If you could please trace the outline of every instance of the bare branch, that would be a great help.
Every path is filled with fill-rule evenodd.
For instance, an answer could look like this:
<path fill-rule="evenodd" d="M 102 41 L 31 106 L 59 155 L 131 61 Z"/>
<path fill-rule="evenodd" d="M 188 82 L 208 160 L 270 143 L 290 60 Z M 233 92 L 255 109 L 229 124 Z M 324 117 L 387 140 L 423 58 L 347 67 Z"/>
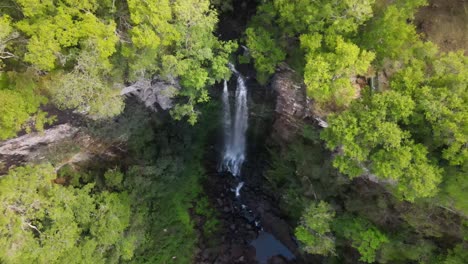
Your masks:
<path fill-rule="evenodd" d="M 25 223 L 29 226 L 29 227 L 33 229 L 40 234 L 41 234 L 40 230 L 35 226 L 28 222 Z"/>
<path fill-rule="evenodd" d="M 17 56 L 13 54 L 13 53 L 5 51 L 1 51 L 3 52 L 0 52 L 0 59 L 6 59 L 15 57 Z"/>

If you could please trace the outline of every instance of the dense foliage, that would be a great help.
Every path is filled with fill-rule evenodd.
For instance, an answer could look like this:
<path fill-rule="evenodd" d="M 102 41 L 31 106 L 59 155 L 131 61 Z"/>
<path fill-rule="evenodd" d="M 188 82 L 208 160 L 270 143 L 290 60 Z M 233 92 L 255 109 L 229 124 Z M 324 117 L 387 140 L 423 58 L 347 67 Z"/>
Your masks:
<path fill-rule="evenodd" d="M 18 118 L 5 117 L 5 121 L 0 124 L 0 133 L 3 138 L 10 137 L 23 128 L 30 116 L 35 117 L 40 105 L 46 104 L 44 96 L 49 97 L 54 104 L 64 109 L 73 109 L 96 118 L 112 117 L 123 111 L 123 99 L 120 95 L 120 90 L 123 85 L 142 79 L 150 79 L 157 75 L 159 79 L 179 81 L 182 89 L 176 94 L 180 99 L 171 113 L 177 119 L 187 116 L 191 124 L 195 123 L 198 115 L 195 105 L 209 100 L 206 87 L 229 76 L 230 72 L 227 66 L 229 55 L 237 45 L 233 43 L 220 41 L 213 35 L 217 22 L 217 14 L 208 0 L 201 0 L 115 1 L 102 0 L 82 1 L 52 1 L 10 0 L 0 7 L 0 67 L 2 80 L 8 75 L 12 79 L 10 83 L 2 82 L 0 89 L 5 94 L 0 112 L 16 113 Z M 12 83 L 14 78 L 27 78 L 30 82 L 27 87 L 15 87 Z M 29 100 L 25 90 L 37 97 L 36 101 Z M 18 99 L 20 93 L 24 99 Z"/>
<path fill-rule="evenodd" d="M 190 211 L 207 219 L 202 228 L 204 236 L 211 236 L 218 226 L 214 212 L 203 193 L 200 182 L 204 175 L 201 161 L 206 137 L 215 123 L 211 122 L 217 112 L 213 110 L 216 105 L 210 105 L 199 124 L 191 128 L 193 133 L 184 133 L 190 131 L 188 123 L 176 124 L 172 121 L 158 120 L 159 126 L 144 106 L 129 104 L 117 123 L 104 123 L 94 125 L 89 132 L 102 140 L 121 140 L 124 136 L 131 158 L 127 162 L 132 165 L 123 173 L 117 165 L 95 163 L 65 165 L 57 170 L 49 163 L 15 168 L 0 179 L 0 202 L 2 206 L 2 216 L 0 220 L 0 263 L 166 263 L 176 259 L 178 263 L 191 263 L 197 236 Z"/>
<path fill-rule="evenodd" d="M 305 252 L 329 256 L 333 259 L 346 259 L 346 246 L 351 246 L 359 252 L 361 262 L 406 263 L 410 261 L 429 263 L 448 262 L 462 258 L 457 248 L 463 248 L 467 205 L 465 201 L 467 187 L 468 115 L 468 61 L 463 51 L 446 53 L 440 52 L 435 44 L 421 40 L 412 21 L 418 8 L 426 4 L 425 0 L 397 1 L 290 1 L 272 0 L 261 3 L 246 32 L 246 41 L 258 72 L 258 79 L 265 82 L 284 61 L 303 79 L 308 97 L 313 100 L 314 114 L 326 116 L 329 125 L 319 136 L 309 127 L 280 157 L 273 153 L 272 169 L 268 174 L 269 182 L 282 196 L 282 207 L 297 225 L 296 234 Z M 443 247 L 456 247 L 451 251 L 435 246 L 431 237 L 449 241 L 452 236 L 458 237 Z M 369 87 L 353 81 L 363 77 L 372 78 L 375 85 Z M 324 146 L 333 152 L 333 160 L 317 157 L 324 154 Z M 429 219 L 430 212 L 445 220 L 437 221 Z M 365 178 L 372 189 L 361 190 Z M 442 231 L 444 225 L 449 225 L 455 232 Z M 397 215 L 401 215 L 403 223 L 396 220 Z M 368 199 L 378 199 L 369 204 Z"/>
<path fill-rule="evenodd" d="M 110 192 L 106 190 L 95 192 L 95 183 L 90 183 L 79 187 L 58 185 L 52 181 L 58 177 L 53 167 L 48 164 L 43 165 L 22 167 L 13 170 L 0 181 L 2 210 L 1 239 L 0 259 L 6 263 L 104 263 L 110 259 L 119 259 L 128 260 L 132 258 L 134 247 L 132 241 L 136 238 L 124 235 L 124 230 L 129 226 L 130 216 L 130 204 L 127 192 Z M 108 178 L 122 176 L 115 172 L 108 171 Z"/>
<path fill-rule="evenodd" d="M 305 56 L 305 64 L 298 66 L 296 70 L 303 72 L 304 80 L 307 87 L 307 94 L 316 101 L 318 105 L 325 108 L 347 106 L 357 93 L 356 88 L 351 84 L 350 77 L 357 74 L 365 74 L 376 54 L 360 48 L 353 41 L 359 26 L 372 16 L 372 8 L 373 0 L 359 1 L 294 1 L 272 0 L 263 4 L 258 8 L 257 15 L 253 18 L 250 26 L 246 31 L 246 42 L 251 50 L 251 54 L 255 61 L 255 65 L 258 72 L 258 79 L 263 82 L 274 72 L 277 65 L 288 55 L 292 65 L 296 65 L 297 56 Z M 295 55 L 298 49 L 302 49 L 299 55 Z"/>
<path fill-rule="evenodd" d="M 238 3 L 231 1 L 209 0 L 5 0 L 0 7 L 0 140 L 11 138 L 21 132 L 39 131 L 56 120 L 45 112 L 47 103 L 85 115 L 82 130 L 98 141 L 124 148 L 120 160 L 104 161 L 98 155 L 84 165 L 57 161 L 63 153 L 72 156 L 81 151 L 71 142 L 54 145 L 39 162 L 10 169 L 0 180 L 0 263 L 192 263 L 197 241 L 203 236 L 214 243 L 219 222 L 201 184 L 205 176 L 203 159 L 208 139 L 217 131 L 219 106 L 210 101 L 209 87 L 231 75 L 227 62 L 238 45 L 233 41 L 220 41 L 215 34 L 219 11 L 232 12 Z M 277 70 L 288 70 L 302 83 L 311 111 L 309 117 L 321 116 L 329 125 L 321 130 L 308 124 L 287 146 L 271 148 L 271 167 L 265 174 L 270 189 L 279 196 L 279 206 L 294 228 L 294 234 L 306 259 L 310 255 L 323 257 L 323 263 L 398 263 L 462 264 L 467 260 L 468 216 L 468 61 L 465 51 L 441 52 L 435 44 L 423 40 L 412 20 L 427 0 L 267 0 L 258 2 L 257 12 L 249 22 L 242 40 L 247 47 L 239 62 L 252 62 L 259 82 L 265 85 Z M 169 120 L 164 113 L 153 113 L 131 100 L 126 105 L 121 89 L 138 81 L 154 79 L 176 85 L 171 94 L 174 103 Z M 188 123 L 173 121 L 187 118 Z"/>

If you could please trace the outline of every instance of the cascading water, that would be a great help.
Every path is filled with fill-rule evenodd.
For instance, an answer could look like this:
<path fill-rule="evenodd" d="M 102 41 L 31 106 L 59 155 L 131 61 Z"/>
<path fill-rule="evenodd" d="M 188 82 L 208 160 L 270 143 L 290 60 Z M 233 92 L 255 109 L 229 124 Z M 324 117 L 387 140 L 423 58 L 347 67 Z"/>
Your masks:
<path fill-rule="evenodd" d="M 236 177 L 237 186 L 231 189 L 235 194 L 236 201 L 242 207 L 242 214 L 250 223 L 254 223 L 256 227 L 260 232 L 257 238 L 249 243 L 256 248 L 256 258 L 260 264 L 266 263 L 270 257 L 277 255 L 281 255 L 290 261 L 295 256 L 290 252 L 288 248 L 285 246 L 271 234 L 264 231 L 259 218 L 247 206 L 242 203 L 243 198 L 240 192 L 244 185 L 244 181 L 242 181 L 241 172 L 242 166 L 245 160 L 246 142 L 246 132 L 248 128 L 247 88 L 245 83 L 245 79 L 235 68 L 231 63 L 229 67 L 237 77 L 237 82 L 234 106 L 235 110 L 232 112 L 228 86 L 228 83 L 225 79 L 224 83 L 222 99 L 224 112 L 223 117 L 224 141 L 224 148 L 220 170 L 229 172 Z"/>
<path fill-rule="evenodd" d="M 247 89 L 244 78 L 240 73 L 236 71 L 234 67 L 231 64 L 230 67 L 237 76 L 237 84 L 235 98 L 235 107 L 234 118 L 232 118 L 231 107 L 229 100 L 229 93 L 227 88 L 227 84 L 226 80 L 223 93 L 224 115 L 224 127 L 225 145 L 222 164 L 221 166 L 222 170 L 226 170 L 236 177 L 240 176 L 242 165 L 245 160 L 246 138 L 246 133 L 248 126 Z"/>
<path fill-rule="evenodd" d="M 240 191 L 242 188 L 244 184 L 244 182 L 239 182 L 239 183 L 235 190 L 236 197 L 239 197 L 240 195 Z"/>
<path fill-rule="evenodd" d="M 231 112 L 231 108 L 229 100 L 229 96 L 228 85 L 226 80 L 224 80 L 223 95 L 222 94 L 223 108 L 224 113 L 223 118 L 224 142 L 225 142 L 224 147 L 224 153 L 232 152 L 229 148 L 232 146 L 228 143 L 231 141 L 232 119 Z"/>

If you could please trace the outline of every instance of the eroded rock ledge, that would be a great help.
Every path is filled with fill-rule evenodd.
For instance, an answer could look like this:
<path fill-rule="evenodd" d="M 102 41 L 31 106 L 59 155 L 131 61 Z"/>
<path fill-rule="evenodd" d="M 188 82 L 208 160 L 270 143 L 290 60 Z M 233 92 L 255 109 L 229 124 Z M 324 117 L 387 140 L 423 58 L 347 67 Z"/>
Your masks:
<path fill-rule="evenodd" d="M 273 126 L 273 137 L 275 141 L 288 143 L 292 141 L 297 134 L 300 133 L 306 123 L 313 123 L 320 127 L 327 127 L 328 125 L 325 120 L 313 112 L 312 101 L 307 97 L 305 85 L 301 80 L 301 78 L 295 77 L 296 73 L 292 70 L 286 67 L 281 67 L 272 79 L 272 89 L 277 93 L 276 106 L 275 110 L 276 116 Z"/>
<path fill-rule="evenodd" d="M 41 132 L 35 132 L 1 142 L 0 143 L 0 175 L 6 174 L 10 168 L 29 163 L 36 163 L 44 161 L 52 163 L 57 169 L 66 164 L 75 164 L 88 161 L 97 156 L 112 159 L 115 155 L 115 149 L 118 143 L 114 142 L 106 142 L 101 139 L 92 136 L 81 128 L 67 123 L 54 126 Z"/>

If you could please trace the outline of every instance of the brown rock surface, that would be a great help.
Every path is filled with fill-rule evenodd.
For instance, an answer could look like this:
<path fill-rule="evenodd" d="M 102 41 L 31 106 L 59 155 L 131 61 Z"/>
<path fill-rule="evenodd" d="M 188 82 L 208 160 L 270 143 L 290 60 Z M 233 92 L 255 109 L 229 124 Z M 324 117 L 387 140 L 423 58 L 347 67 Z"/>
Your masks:
<path fill-rule="evenodd" d="M 283 70 L 277 73 L 276 73 L 272 81 L 272 87 L 277 94 L 276 106 L 275 110 L 276 114 L 276 119 L 273 125 L 273 138 L 286 142 L 291 142 L 294 137 L 297 133 L 304 125 L 302 121 L 305 118 L 309 116 L 308 102 L 304 85 L 294 80 L 294 72 L 287 70 Z"/>

